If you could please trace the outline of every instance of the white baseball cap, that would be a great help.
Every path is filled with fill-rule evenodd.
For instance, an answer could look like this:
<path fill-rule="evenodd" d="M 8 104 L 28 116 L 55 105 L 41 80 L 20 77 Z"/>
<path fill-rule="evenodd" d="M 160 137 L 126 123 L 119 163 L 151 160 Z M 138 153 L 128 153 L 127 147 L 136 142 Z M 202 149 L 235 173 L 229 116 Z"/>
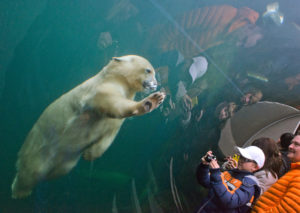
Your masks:
<path fill-rule="evenodd" d="M 249 146 L 245 148 L 238 147 L 236 146 L 237 149 L 241 155 L 245 158 L 252 160 L 256 162 L 259 168 L 262 168 L 264 166 L 265 158 L 264 152 L 258 147 L 256 146 Z"/>

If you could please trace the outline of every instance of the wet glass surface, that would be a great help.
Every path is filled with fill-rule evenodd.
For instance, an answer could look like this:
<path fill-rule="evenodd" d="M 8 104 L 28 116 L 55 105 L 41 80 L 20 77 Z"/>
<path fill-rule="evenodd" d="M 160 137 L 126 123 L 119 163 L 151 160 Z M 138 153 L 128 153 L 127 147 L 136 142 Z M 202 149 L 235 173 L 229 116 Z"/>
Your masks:
<path fill-rule="evenodd" d="M 300 50 L 300 3 L 292 0 L 268 1 L 251 0 L 237 1 L 156 0 L 68 1 L 37 1 L 29 0 L 15 1 L 1 1 L 0 66 L 0 106 L 1 120 L 0 124 L 1 150 L 0 212 L 152 212 L 195 212 L 206 191 L 196 182 L 195 169 L 201 158 L 208 150 L 212 150 L 220 161 L 229 151 L 217 143 L 223 138 L 221 133 L 230 118 L 233 130 L 232 136 L 240 140 L 233 143 L 244 144 L 263 128 L 280 120 L 291 123 L 288 119 L 298 119 L 300 104 L 299 92 L 300 88 L 299 58 Z M 11 199 L 11 187 L 16 171 L 17 155 L 28 133 L 46 107 L 62 95 L 98 73 L 112 58 L 131 54 L 142 56 L 149 60 L 155 69 L 158 82 L 158 90 L 166 93 L 165 101 L 155 110 L 145 115 L 128 118 L 123 124 L 114 142 L 102 156 L 91 163 L 82 159 L 69 173 L 53 180 L 40 182 L 29 197 L 22 199 Z M 150 94 L 138 93 L 135 99 L 140 100 Z M 255 115 L 261 124 L 252 128 L 251 124 L 255 123 Z M 231 150 L 232 143 L 225 143 L 225 147 Z M 291 129 L 282 129 L 283 133 Z M 275 133 L 274 140 L 279 139 Z"/>

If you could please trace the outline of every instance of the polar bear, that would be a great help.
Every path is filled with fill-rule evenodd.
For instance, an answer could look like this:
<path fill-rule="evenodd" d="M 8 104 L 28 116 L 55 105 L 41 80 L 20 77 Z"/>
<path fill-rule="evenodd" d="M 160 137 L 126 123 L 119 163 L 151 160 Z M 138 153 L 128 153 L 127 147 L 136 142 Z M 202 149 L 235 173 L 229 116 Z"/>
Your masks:
<path fill-rule="evenodd" d="M 157 86 L 157 82 L 155 78 L 155 71 L 150 62 L 141 56 L 131 55 L 113 58 L 99 73 L 63 95 L 48 106 L 32 128 L 18 154 L 17 167 L 17 172 L 12 185 L 12 198 L 22 198 L 30 195 L 35 185 L 40 181 L 58 177 L 66 174 L 75 166 L 82 155 L 85 160 L 91 161 L 101 156 L 108 148 L 112 143 L 126 117 L 141 115 L 150 112 L 158 107 L 164 100 L 166 94 L 159 92 L 153 93 L 141 101 L 134 101 L 135 93 L 146 89 L 155 90 Z"/>

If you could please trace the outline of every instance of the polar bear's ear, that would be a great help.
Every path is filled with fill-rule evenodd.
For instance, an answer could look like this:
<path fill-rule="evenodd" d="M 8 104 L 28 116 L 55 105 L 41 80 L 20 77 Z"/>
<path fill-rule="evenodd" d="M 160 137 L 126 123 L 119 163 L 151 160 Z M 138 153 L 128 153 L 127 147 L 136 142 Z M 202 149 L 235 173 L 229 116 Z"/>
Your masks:
<path fill-rule="evenodd" d="M 112 57 L 113 60 L 117 62 L 125 62 L 125 61 L 129 62 L 133 60 L 133 57 L 129 56 L 124 56 L 120 57 Z"/>
<path fill-rule="evenodd" d="M 117 62 L 119 62 L 123 61 L 123 59 L 119 57 L 112 57 L 113 60 Z"/>

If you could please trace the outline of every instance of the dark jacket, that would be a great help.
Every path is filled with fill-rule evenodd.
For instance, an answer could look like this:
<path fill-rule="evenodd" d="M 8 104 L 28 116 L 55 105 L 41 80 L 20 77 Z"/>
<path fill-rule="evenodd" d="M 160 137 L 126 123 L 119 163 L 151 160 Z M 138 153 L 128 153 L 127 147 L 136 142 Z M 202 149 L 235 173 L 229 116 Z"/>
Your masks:
<path fill-rule="evenodd" d="M 236 169 L 221 173 L 220 169 L 209 169 L 209 165 L 200 164 L 197 169 L 197 179 L 200 184 L 205 187 L 209 189 L 208 196 L 205 198 L 197 212 L 206 212 L 210 213 L 217 212 L 227 213 L 228 212 L 233 213 L 237 212 L 241 213 L 250 211 L 251 202 L 260 195 L 260 189 L 255 178 L 252 173 Z"/>
<path fill-rule="evenodd" d="M 281 150 L 282 157 L 283 161 L 283 163 L 280 170 L 279 174 L 279 178 L 281 177 L 290 170 L 291 162 L 291 160 L 287 157 L 288 151 L 289 150 Z"/>

